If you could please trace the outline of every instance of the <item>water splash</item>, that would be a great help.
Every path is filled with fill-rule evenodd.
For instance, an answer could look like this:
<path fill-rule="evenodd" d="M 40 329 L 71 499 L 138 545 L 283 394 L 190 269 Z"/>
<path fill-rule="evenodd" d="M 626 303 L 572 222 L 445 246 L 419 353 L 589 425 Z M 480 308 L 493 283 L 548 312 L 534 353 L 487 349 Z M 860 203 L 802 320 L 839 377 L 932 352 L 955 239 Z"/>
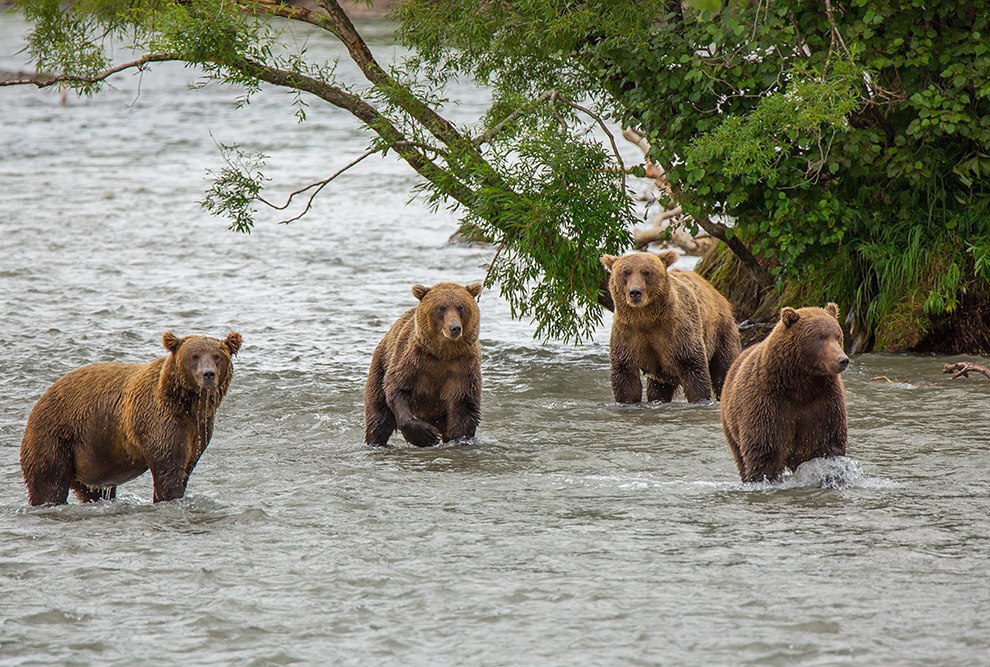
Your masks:
<path fill-rule="evenodd" d="M 785 489 L 806 488 L 840 489 L 855 488 L 881 488 L 892 485 L 889 481 L 878 478 L 871 478 L 865 475 L 858 461 L 848 457 L 830 457 L 813 459 L 802 464 L 791 474 L 786 476 L 778 486 Z"/>

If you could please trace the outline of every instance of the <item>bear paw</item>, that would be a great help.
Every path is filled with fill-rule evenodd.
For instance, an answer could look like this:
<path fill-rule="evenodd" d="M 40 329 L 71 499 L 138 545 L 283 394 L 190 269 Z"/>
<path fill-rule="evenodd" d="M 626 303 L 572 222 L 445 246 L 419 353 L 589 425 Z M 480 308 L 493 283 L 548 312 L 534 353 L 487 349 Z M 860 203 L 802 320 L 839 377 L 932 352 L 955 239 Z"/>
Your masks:
<path fill-rule="evenodd" d="M 409 443 L 419 447 L 426 447 L 436 445 L 440 440 L 440 432 L 430 424 L 420 421 L 415 421 L 399 429 L 403 436 Z"/>

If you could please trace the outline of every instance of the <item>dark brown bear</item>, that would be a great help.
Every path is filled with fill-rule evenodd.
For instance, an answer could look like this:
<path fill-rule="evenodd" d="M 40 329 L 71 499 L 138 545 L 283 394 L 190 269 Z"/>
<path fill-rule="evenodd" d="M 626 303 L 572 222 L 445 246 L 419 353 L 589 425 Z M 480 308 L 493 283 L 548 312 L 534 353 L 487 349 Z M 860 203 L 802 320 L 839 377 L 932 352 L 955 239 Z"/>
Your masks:
<path fill-rule="evenodd" d="M 458 439 L 474 437 L 480 419 L 481 379 L 480 364 L 481 356 L 478 338 L 480 314 L 475 298 L 481 293 L 481 282 L 464 286 L 454 283 L 440 283 L 432 287 L 416 285 L 411 290 L 421 303 L 400 317 L 377 347 L 373 356 L 365 389 L 365 442 L 371 445 L 385 445 L 396 427 L 409 443 L 423 447 Z"/>
<path fill-rule="evenodd" d="M 668 251 L 658 255 L 640 251 L 620 257 L 605 255 L 600 260 L 610 274 L 609 287 L 615 307 L 610 346 L 611 380 L 615 400 L 620 403 L 634 403 L 642 400 L 641 372 L 647 376 L 647 400 L 670 402 L 678 386 L 682 384 L 688 402 L 711 400 L 713 390 L 716 397 L 720 396 L 725 375 L 740 349 L 740 339 L 730 303 L 702 277 L 691 271 L 667 270 L 677 260 L 677 252 Z"/>
<path fill-rule="evenodd" d="M 744 351 L 730 369 L 723 392 L 721 410 L 723 430 L 744 483 L 779 479 L 786 468 L 794 469 L 803 462 L 816 458 L 845 456 L 847 445 L 847 415 L 843 383 L 840 376 L 850 361 L 843 351 L 843 334 L 837 321 L 838 309 L 833 302 L 823 308 L 783 308 L 779 322 L 764 341 Z"/>
<path fill-rule="evenodd" d="M 169 354 L 148 364 L 100 363 L 77 368 L 54 383 L 41 397 L 30 414 L 22 442 L 20 461 L 31 505 L 65 504 L 70 487 L 82 502 L 116 498 L 116 486 L 137 477 L 151 468 L 155 502 L 182 498 L 188 478 L 212 436 L 215 413 L 233 378 L 231 358 L 241 346 L 242 336 L 231 332 L 224 341 L 198 335 L 179 339 L 169 330 L 161 338 Z"/>

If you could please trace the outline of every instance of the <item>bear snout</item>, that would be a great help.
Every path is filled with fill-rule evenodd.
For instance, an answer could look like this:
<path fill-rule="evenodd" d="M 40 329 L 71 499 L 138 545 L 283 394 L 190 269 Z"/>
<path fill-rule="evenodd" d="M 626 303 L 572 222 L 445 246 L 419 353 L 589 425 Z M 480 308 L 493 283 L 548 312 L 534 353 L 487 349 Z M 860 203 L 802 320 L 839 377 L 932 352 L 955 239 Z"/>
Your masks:
<path fill-rule="evenodd" d="M 462 329 L 461 325 L 458 323 L 451 323 L 448 328 L 450 333 L 451 337 L 455 339 L 461 335 Z"/>
<path fill-rule="evenodd" d="M 844 371 L 848 366 L 850 362 L 849 358 L 844 355 L 837 360 L 837 366 L 840 373 Z"/>
<path fill-rule="evenodd" d="M 631 305 L 636 306 L 644 304 L 644 290 L 638 287 L 630 287 L 627 291 L 627 302 Z"/>
<path fill-rule="evenodd" d="M 218 382 L 218 369 L 214 363 L 200 363 L 197 368 L 195 376 L 196 381 L 201 389 L 211 389 L 217 386 Z"/>

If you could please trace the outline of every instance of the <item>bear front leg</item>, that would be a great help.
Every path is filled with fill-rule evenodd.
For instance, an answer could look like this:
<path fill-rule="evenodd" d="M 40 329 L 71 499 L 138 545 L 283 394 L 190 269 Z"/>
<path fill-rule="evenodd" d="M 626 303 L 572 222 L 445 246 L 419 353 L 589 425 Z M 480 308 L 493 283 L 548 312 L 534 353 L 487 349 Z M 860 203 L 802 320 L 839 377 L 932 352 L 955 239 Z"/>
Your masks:
<path fill-rule="evenodd" d="M 150 470 L 153 478 L 153 502 L 163 502 L 182 498 L 186 489 L 185 456 L 184 440 L 181 433 L 174 432 L 166 435 L 162 442 L 156 444 L 150 448 L 146 448 Z"/>
<path fill-rule="evenodd" d="M 626 344 L 613 325 L 613 330 L 610 343 L 610 363 L 611 373 L 610 377 L 614 398 L 617 403 L 641 403 L 643 390 L 640 376 L 640 370 L 638 366 L 632 363 L 629 357 Z"/>
<path fill-rule="evenodd" d="M 693 403 L 704 401 L 711 401 L 712 389 L 708 366 L 704 356 L 702 347 L 702 354 L 695 354 L 679 357 L 678 362 L 679 377 L 684 389 L 685 397 L 688 402 Z"/>
<path fill-rule="evenodd" d="M 741 473 L 742 482 L 776 482 L 782 477 L 785 467 L 784 461 L 778 448 L 768 441 L 742 443 L 741 452 L 743 465 Z"/>
<path fill-rule="evenodd" d="M 441 434 L 435 427 L 421 420 L 416 419 L 409 406 L 410 392 L 406 391 L 395 391 L 389 397 L 389 406 L 394 414 L 397 427 L 408 442 L 419 447 L 426 447 L 436 445 L 440 440 Z"/>
<path fill-rule="evenodd" d="M 848 431 L 847 414 L 844 391 L 840 388 L 829 398 L 815 424 L 809 424 L 807 430 L 807 437 L 810 442 L 814 458 L 845 456 L 847 452 Z"/>
<path fill-rule="evenodd" d="M 447 420 L 447 426 L 443 435 L 444 442 L 465 438 L 469 439 L 474 437 L 480 421 L 480 401 L 473 396 L 469 396 L 459 401 L 452 403 L 448 409 Z"/>

